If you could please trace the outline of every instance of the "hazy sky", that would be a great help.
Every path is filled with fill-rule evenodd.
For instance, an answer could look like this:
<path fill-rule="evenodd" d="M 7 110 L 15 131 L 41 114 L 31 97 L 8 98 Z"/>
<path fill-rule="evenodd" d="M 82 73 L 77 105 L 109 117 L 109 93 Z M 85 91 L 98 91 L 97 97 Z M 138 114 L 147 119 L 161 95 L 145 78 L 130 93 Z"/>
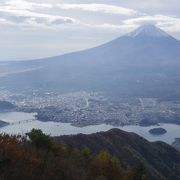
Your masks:
<path fill-rule="evenodd" d="M 0 60 L 15 60 L 30 59 L 56 55 L 95 46 L 125 34 L 142 24 L 147 23 L 151 23 L 155 24 L 180 40 L 180 0 L 100 0 L 0 0 Z"/>

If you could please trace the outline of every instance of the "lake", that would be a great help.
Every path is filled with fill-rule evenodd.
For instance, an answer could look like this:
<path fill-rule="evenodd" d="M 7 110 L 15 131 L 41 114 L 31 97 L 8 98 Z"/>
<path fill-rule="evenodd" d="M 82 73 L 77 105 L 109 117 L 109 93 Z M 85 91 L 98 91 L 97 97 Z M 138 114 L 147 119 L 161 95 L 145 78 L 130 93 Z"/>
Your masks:
<path fill-rule="evenodd" d="M 43 122 L 36 120 L 34 116 L 37 114 L 35 113 L 13 112 L 7 112 L 5 113 L 0 113 L 0 119 L 11 124 L 7 126 L 0 128 L 0 133 L 16 134 L 20 134 L 22 135 L 31 130 L 32 128 L 41 129 L 43 132 L 52 136 L 66 135 L 82 133 L 85 134 L 89 134 L 98 132 L 102 131 L 106 131 L 113 128 L 117 128 L 121 129 L 125 131 L 132 132 L 136 133 L 150 141 L 163 141 L 170 144 L 174 141 L 174 138 L 180 138 L 180 125 L 170 124 L 160 124 L 160 126 L 154 126 L 144 127 L 131 125 L 125 126 L 121 126 L 115 127 L 111 125 L 102 124 L 100 125 L 95 125 L 83 127 L 77 127 L 73 126 L 69 123 L 49 122 Z M 156 127 L 161 127 L 167 130 L 167 134 L 161 135 L 156 136 L 149 133 L 149 130 L 153 128 L 158 128 Z"/>

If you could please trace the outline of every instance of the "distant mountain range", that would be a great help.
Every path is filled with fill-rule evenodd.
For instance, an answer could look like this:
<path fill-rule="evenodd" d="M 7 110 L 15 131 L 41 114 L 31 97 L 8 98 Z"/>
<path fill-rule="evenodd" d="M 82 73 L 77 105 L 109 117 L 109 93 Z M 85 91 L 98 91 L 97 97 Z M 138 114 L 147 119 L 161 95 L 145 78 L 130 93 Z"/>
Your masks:
<path fill-rule="evenodd" d="M 121 161 L 122 166 L 126 167 L 131 166 L 137 166 L 143 163 L 148 172 L 148 176 L 153 180 L 176 180 L 180 179 L 180 152 L 176 150 L 170 146 L 162 142 L 155 142 L 151 143 L 139 136 L 133 133 L 129 133 L 118 129 L 113 129 L 107 132 L 102 132 L 89 135 L 80 134 L 78 135 L 66 136 L 56 137 L 55 140 L 62 143 L 83 149 L 85 147 L 89 147 L 92 151 L 92 152 L 96 154 L 100 151 L 105 150 L 119 158 Z"/>
<path fill-rule="evenodd" d="M 180 87 L 180 41 L 174 38 L 153 25 L 143 25 L 134 31 L 103 45 L 82 51 L 44 59 L 25 62 L 10 62 L 6 64 L 0 65 L 0 71 L 2 68 L 2 73 L 0 73 L 0 81 L 1 85 L 9 89 L 20 91 L 30 88 L 34 89 L 39 88 L 43 89 L 44 91 L 55 90 L 62 92 L 67 92 L 83 90 L 94 91 L 102 91 L 112 95 L 125 96 L 169 98 L 180 98 L 180 93 L 178 90 Z"/>

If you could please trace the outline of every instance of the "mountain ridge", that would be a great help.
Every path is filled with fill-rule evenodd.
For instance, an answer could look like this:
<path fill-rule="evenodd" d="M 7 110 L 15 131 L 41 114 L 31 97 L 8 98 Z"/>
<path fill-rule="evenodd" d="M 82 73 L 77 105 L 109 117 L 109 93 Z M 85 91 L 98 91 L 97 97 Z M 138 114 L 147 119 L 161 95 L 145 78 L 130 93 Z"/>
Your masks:
<path fill-rule="evenodd" d="M 83 90 L 92 91 L 98 91 L 109 92 L 113 89 L 118 91 L 114 92 L 119 95 L 134 96 L 152 97 L 156 96 L 157 97 L 161 95 L 166 96 L 170 91 L 173 98 L 177 94 L 180 99 L 180 92 L 179 94 L 174 90 L 180 87 L 176 82 L 179 81 L 180 51 L 180 41 L 176 40 L 170 36 L 159 38 L 132 38 L 126 35 L 97 47 L 81 51 L 54 57 L 31 62 L 13 63 L 10 66 L 21 68 L 28 67 L 36 67 L 38 66 L 43 67 L 36 70 L 20 73 L 13 74 L 0 79 L 2 85 L 10 89 L 16 89 L 19 91 L 27 87 L 35 89 L 40 88 L 51 90 L 56 89 L 62 92 L 67 92 Z M 166 84 L 164 90 L 160 88 Z M 151 87 L 158 87 L 155 90 Z M 15 87 L 14 82 L 18 85 Z"/>
<path fill-rule="evenodd" d="M 151 178 L 155 180 L 160 179 L 169 180 L 173 179 L 175 180 L 180 178 L 180 172 L 178 168 L 180 167 L 180 152 L 163 142 L 149 142 L 143 138 L 134 133 L 126 132 L 115 128 L 110 130 L 106 132 L 102 132 L 96 133 L 89 135 L 80 134 L 78 135 L 74 135 L 55 137 L 55 140 L 58 142 L 63 143 L 77 147 L 81 149 L 85 147 L 90 148 L 95 154 L 100 151 L 105 150 L 122 160 L 122 165 L 126 167 L 129 165 L 132 166 L 136 166 L 140 164 L 144 164 Z"/>

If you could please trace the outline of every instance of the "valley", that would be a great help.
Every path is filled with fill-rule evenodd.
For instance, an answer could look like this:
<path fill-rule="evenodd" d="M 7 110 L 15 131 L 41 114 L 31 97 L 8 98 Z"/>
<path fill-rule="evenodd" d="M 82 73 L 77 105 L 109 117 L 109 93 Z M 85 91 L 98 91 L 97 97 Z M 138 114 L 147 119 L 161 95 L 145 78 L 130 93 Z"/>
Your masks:
<path fill-rule="evenodd" d="M 26 127 L 21 131 L 25 131 L 29 128 L 40 127 L 48 130 L 48 125 L 54 130 L 56 126 L 60 127 L 66 124 L 71 129 L 67 133 L 80 132 L 79 129 L 94 128 L 96 132 L 114 127 L 141 127 L 136 132 L 140 131 L 144 128 L 146 132 L 139 135 L 146 136 L 151 127 L 154 128 L 165 125 L 165 130 L 172 132 L 171 127 L 173 125 L 179 128 L 180 122 L 180 93 L 178 89 L 180 88 L 180 73 L 179 69 L 180 63 L 179 59 L 180 55 L 180 41 L 153 25 L 142 25 L 134 31 L 102 45 L 89 49 L 53 57 L 35 60 L 0 63 L 0 101 L 12 104 L 12 108 L 8 109 L 1 109 L 1 112 L 16 112 L 35 113 L 35 121 L 18 121 L 21 126 L 14 124 L 15 128 Z M 13 127 L 7 126 L 7 132 L 13 131 Z M 173 141 L 180 135 L 176 135 L 169 142 Z M 48 132 L 52 132 L 51 128 Z"/>

